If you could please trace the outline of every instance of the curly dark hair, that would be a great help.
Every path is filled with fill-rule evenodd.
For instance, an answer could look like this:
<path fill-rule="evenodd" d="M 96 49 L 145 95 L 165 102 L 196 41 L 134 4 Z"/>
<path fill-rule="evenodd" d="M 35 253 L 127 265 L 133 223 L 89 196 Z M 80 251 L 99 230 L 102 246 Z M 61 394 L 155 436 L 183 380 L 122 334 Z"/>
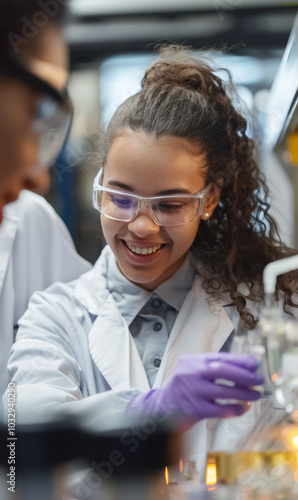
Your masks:
<path fill-rule="evenodd" d="M 247 136 L 247 121 L 235 108 L 231 97 L 234 93 L 230 74 L 226 83 L 203 60 L 191 55 L 188 49 L 178 46 L 167 46 L 162 48 L 160 57 L 148 68 L 142 81 L 142 90 L 129 98 L 117 109 L 110 122 L 106 133 L 103 151 L 103 165 L 113 141 L 125 128 L 137 132 L 144 132 L 156 138 L 171 136 L 188 139 L 205 157 L 206 185 L 211 182 L 213 187 L 222 185 L 221 199 L 209 220 L 201 220 L 196 237 L 191 249 L 193 253 L 209 270 L 209 276 L 203 276 L 203 287 L 212 299 L 223 291 L 229 293 L 247 329 L 255 328 L 257 320 L 247 306 L 247 299 L 258 302 L 265 300 L 262 276 L 264 268 L 269 262 L 298 253 L 282 243 L 275 222 L 269 214 L 268 189 L 255 159 L 255 142 Z M 286 306 L 294 306 L 293 295 L 297 290 L 297 273 L 290 273 L 277 280 L 277 289 L 283 292 L 284 311 L 289 312 Z M 248 286 L 249 294 L 245 295 L 238 290 L 240 282 Z"/>

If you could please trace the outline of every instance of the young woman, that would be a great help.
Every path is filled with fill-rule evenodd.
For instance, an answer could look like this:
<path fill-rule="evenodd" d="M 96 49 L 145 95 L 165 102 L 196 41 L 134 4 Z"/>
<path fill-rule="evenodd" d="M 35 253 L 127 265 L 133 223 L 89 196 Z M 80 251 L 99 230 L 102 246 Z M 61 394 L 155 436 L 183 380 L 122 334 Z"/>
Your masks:
<path fill-rule="evenodd" d="M 35 294 L 22 320 L 9 364 L 9 371 L 18 391 L 18 416 L 31 421 L 37 413 L 80 414 L 85 424 L 102 429 L 112 426 L 127 408 L 157 417 L 175 414 L 183 425 L 190 428 L 188 456 L 197 459 L 198 467 L 202 471 L 207 449 L 234 449 L 245 432 L 249 432 L 262 406 L 262 401 L 255 402 L 246 414 L 244 402 L 258 399 L 260 394 L 251 387 L 262 383 L 262 377 L 256 374 L 257 362 L 252 356 L 236 356 L 228 352 L 234 333 L 255 328 L 263 298 L 262 271 L 268 262 L 291 253 L 273 235 L 275 226 L 268 213 L 267 191 L 254 158 L 253 144 L 246 134 L 246 121 L 234 108 L 223 81 L 206 65 L 182 49 L 169 46 L 145 74 L 141 91 L 122 104 L 115 113 L 107 129 L 101 168 L 94 182 L 94 205 L 101 213 L 101 223 L 107 245 L 92 270 L 70 284 L 56 284 L 43 293 Z M 285 304 L 291 304 L 292 289 L 286 281 L 280 281 L 279 286 Z M 219 422 L 205 418 L 239 416 Z M 218 378 L 230 381 L 229 386 L 218 383 Z M 219 399 L 225 399 L 226 405 L 222 405 Z"/>

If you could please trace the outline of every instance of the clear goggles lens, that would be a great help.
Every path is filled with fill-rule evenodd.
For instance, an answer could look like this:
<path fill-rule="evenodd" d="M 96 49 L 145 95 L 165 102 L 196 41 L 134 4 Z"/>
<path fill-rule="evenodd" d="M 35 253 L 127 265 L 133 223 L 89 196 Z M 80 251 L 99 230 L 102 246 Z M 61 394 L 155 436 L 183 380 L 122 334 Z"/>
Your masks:
<path fill-rule="evenodd" d="M 43 61 L 35 60 L 24 60 L 7 56 L 0 64 L 5 72 L 22 81 L 39 94 L 38 102 L 36 112 L 36 116 L 32 123 L 32 132 L 37 140 L 39 153 L 38 161 L 40 165 L 48 167 L 53 164 L 61 149 L 69 133 L 73 114 L 72 106 L 67 94 L 66 87 L 68 72 L 63 68 Z"/>
<path fill-rule="evenodd" d="M 48 167 L 53 164 L 61 149 L 68 135 L 72 120 L 72 109 L 70 103 L 66 102 L 59 102 L 50 96 L 44 95 L 39 98 L 36 118 L 32 124 L 32 132 L 37 135 L 39 144 L 39 158 L 38 158 L 40 165 Z"/>
<path fill-rule="evenodd" d="M 210 184 L 203 190 L 196 194 L 192 195 L 177 195 L 159 196 L 147 198 L 103 187 L 98 182 L 99 174 L 95 179 L 93 189 L 93 206 L 101 213 L 107 217 L 116 220 L 127 222 L 132 221 L 137 215 L 139 211 L 143 206 L 147 208 L 156 224 L 163 226 L 176 226 L 185 224 L 190 222 L 201 216 L 203 212 L 207 195 L 211 188 Z"/>

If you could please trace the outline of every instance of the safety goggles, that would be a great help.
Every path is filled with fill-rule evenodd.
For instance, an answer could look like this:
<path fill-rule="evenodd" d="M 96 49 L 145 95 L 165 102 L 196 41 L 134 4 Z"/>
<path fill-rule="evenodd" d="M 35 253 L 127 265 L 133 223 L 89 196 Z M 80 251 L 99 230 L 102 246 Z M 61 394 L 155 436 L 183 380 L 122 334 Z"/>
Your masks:
<path fill-rule="evenodd" d="M 152 218 L 157 225 L 162 226 L 179 226 L 191 222 L 202 215 L 204 208 L 207 196 L 211 188 L 211 183 L 199 192 L 194 194 L 183 194 L 148 197 L 144 197 L 101 186 L 103 172 L 102 168 L 94 179 L 93 190 L 93 205 L 95 209 L 108 218 L 119 221 L 130 222 L 136 218 L 139 212 L 143 207 L 147 208 Z"/>
<path fill-rule="evenodd" d="M 9 76 L 12 76 L 23 82 L 38 93 L 38 97 L 35 116 L 32 121 L 31 128 L 32 133 L 37 136 L 39 145 L 38 160 L 39 164 L 43 166 L 48 167 L 53 164 L 68 136 L 71 126 L 73 114 L 72 106 L 65 87 L 66 81 L 62 73 L 66 74 L 63 69 L 41 61 L 24 62 L 13 58 L 7 58 L 1 65 Z M 48 72 L 52 77 L 48 81 L 41 76 L 48 76 Z M 50 81 L 57 81 L 57 88 Z M 57 71 L 57 79 L 54 78 L 54 71 Z"/>

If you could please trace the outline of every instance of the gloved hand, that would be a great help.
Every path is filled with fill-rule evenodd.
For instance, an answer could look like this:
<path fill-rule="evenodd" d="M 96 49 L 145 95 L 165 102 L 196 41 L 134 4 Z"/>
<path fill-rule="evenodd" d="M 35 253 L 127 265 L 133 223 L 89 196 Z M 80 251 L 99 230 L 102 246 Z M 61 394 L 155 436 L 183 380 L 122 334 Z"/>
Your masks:
<path fill-rule="evenodd" d="M 260 399 L 260 393 L 250 387 L 264 383 L 263 377 L 255 373 L 259 362 L 251 355 L 237 355 L 224 352 L 213 354 L 208 353 L 204 354 L 185 355 L 180 358 L 176 366 L 173 376 L 167 385 L 136 396 L 129 402 L 129 409 L 149 416 L 160 415 L 177 416 L 183 424 L 191 425 L 204 418 L 222 418 L 238 416 L 245 412 L 246 407 L 244 402 Z M 220 404 L 215 400 L 232 399 L 241 400 L 231 404 Z M 224 379 L 232 382 L 233 386 L 224 385 L 217 379 Z"/>

